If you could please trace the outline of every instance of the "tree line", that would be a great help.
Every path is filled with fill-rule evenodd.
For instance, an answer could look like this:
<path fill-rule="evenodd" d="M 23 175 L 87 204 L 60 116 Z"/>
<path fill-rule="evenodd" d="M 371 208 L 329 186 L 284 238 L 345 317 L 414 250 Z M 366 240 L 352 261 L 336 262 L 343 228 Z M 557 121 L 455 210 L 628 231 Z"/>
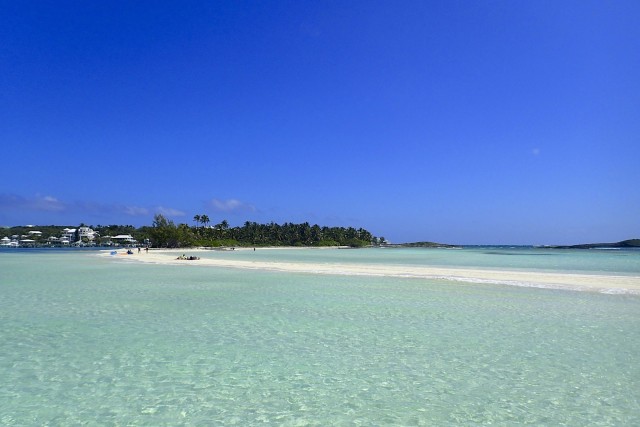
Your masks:
<path fill-rule="evenodd" d="M 154 247 L 162 247 L 171 248 L 201 246 L 210 247 L 235 246 L 341 246 L 360 247 L 385 243 L 385 239 L 376 237 L 363 228 L 345 227 L 332 227 L 312 225 L 307 222 L 298 224 L 290 223 L 279 224 L 272 222 L 265 224 L 247 221 L 241 226 L 231 227 L 226 219 L 212 226 L 208 215 L 194 215 L 194 226 L 183 223 L 177 224 L 161 214 L 156 214 L 151 225 L 137 228 L 131 225 L 104 225 L 88 226 L 98 233 L 93 241 L 85 241 L 84 244 L 106 245 L 111 243 L 110 236 L 123 235 L 130 235 L 140 244 L 149 244 Z M 75 228 L 79 226 L 51 226 L 22 226 L 0 229 L 0 238 L 7 236 L 26 236 L 32 230 L 37 230 L 42 233 L 33 237 L 36 241 L 36 246 L 56 246 L 48 241 L 48 237 L 59 237 L 64 228 Z"/>
<path fill-rule="evenodd" d="M 307 222 L 299 224 L 289 223 L 279 224 L 272 222 L 265 224 L 247 221 L 242 226 L 230 227 L 228 222 L 224 220 L 213 226 L 208 225 L 210 221 L 207 215 L 198 215 L 194 216 L 195 227 L 191 227 L 186 224 L 177 224 L 158 213 L 154 218 L 152 226 L 145 230 L 151 243 L 155 247 L 178 247 L 201 246 L 213 247 L 220 246 L 341 246 L 360 247 L 384 242 L 384 238 L 375 237 L 368 231 L 362 228 L 320 226 L 316 224 L 312 225 Z"/>

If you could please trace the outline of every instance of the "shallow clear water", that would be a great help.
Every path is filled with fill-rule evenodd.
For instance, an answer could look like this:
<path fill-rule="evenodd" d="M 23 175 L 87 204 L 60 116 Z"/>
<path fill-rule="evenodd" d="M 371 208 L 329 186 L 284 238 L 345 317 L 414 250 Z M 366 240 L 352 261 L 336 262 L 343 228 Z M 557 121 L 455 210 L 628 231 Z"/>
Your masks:
<path fill-rule="evenodd" d="M 282 425 L 640 425 L 640 297 L 412 279 L 329 276 L 126 263 L 89 254 L 48 252 L 0 252 L 0 425 L 252 425 L 268 423 Z M 357 262 L 374 262 L 365 251 L 262 251 L 240 254 L 310 260 L 305 257 L 360 257 Z M 413 262 L 398 258 L 390 262 Z"/>
<path fill-rule="evenodd" d="M 210 251 L 197 255 L 201 257 L 244 260 L 301 262 L 377 264 L 417 266 L 459 267 L 497 269 L 547 271 L 562 272 L 633 274 L 640 275 L 640 249 L 604 250 L 579 250 L 520 247 L 466 247 L 458 249 L 392 248 L 394 249 L 379 248 L 351 250 L 347 249 L 312 249 L 306 250 L 284 249 L 265 249 L 234 251 Z"/>

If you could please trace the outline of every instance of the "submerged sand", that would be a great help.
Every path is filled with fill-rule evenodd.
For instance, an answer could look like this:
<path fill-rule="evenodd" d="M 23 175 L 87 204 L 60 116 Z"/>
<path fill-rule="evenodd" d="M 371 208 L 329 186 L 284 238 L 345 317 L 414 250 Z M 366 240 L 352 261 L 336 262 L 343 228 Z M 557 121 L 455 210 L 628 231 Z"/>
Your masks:
<path fill-rule="evenodd" d="M 245 269 L 314 274 L 373 276 L 434 279 L 474 283 L 490 283 L 517 286 L 590 291 L 609 293 L 621 293 L 640 294 L 640 276 L 589 274 L 558 273 L 531 271 L 523 271 L 421 266 L 379 265 L 344 263 L 301 263 L 202 258 L 195 260 L 183 260 L 175 258 L 181 253 L 174 250 L 152 250 L 148 252 L 143 251 L 139 253 L 135 250 L 133 255 L 128 255 L 120 249 L 116 256 L 120 259 L 138 262 L 171 265 L 187 265 Z M 189 249 L 187 256 L 194 256 L 210 251 L 202 249 Z M 113 257 L 108 250 L 100 254 Z"/>

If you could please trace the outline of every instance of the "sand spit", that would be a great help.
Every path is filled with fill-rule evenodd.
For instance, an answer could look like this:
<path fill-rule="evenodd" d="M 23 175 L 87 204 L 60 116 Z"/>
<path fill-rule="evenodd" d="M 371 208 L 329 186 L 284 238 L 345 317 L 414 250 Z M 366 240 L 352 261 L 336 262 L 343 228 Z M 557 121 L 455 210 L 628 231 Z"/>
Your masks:
<path fill-rule="evenodd" d="M 607 293 L 636 294 L 640 295 L 640 276 L 588 274 L 554 273 L 531 271 L 523 271 L 417 266 L 356 264 L 348 263 L 295 263 L 202 258 L 197 260 L 180 260 L 175 258 L 183 252 L 173 250 L 153 250 L 129 255 L 120 250 L 115 256 L 108 251 L 101 252 L 99 256 L 114 257 L 125 261 L 170 265 L 209 266 L 216 267 L 314 274 L 372 276 L 435 279 L 473 283 L 490 283 L 517 286 L 588 291 Z M 211 251 L 199 249 L 189 249 L 187 254 L 192 255 Z"/>

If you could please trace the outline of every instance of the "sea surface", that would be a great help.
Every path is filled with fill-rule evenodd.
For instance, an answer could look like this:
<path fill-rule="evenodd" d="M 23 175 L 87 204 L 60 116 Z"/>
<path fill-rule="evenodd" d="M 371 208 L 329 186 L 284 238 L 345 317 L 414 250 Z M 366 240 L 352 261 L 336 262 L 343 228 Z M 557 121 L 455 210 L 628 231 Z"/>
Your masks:
<path fill-rule="evenodd" d="M 288 426 L 471 425 L 640 426 L 640 296 L 410 278 L 304 274 L 189 265 L 160 265 L 125 262 L 122 257 L 99 257 L 96 251 L 16 250 L 0 250 L 0 426 L 124 426 L 281 425 Z M 457 249 L 269 250 L 198 253 L 202 256 L 266 261 L 437 266 L 640 276 L 640 252 L 631 250 L 563 250 L 494 247 Z"/>

